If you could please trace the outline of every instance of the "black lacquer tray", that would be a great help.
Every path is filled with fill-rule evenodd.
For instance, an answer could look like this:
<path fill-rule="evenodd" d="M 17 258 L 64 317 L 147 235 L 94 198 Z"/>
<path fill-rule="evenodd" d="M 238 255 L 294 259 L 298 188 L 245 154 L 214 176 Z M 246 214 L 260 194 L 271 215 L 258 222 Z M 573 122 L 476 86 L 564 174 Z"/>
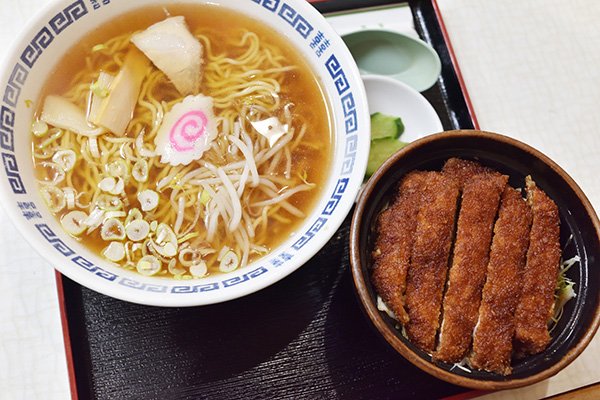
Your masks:
<path fill-rule="evenodd" d="M 69 333 L 72 354 L 71 371 L 74 376 L 74 391 L 80 399 L 223 399 L 252 398 L 285 399 L 345 398 L 354 399 L 424 399 L 450 397 L 469 398 L 475 393 L 436 379 L 419 370 L 392 350 L 375 332 L 363 315 L 353 288 L 348 259 L 349 216 L 328 244 L 304 266 L 281 281 L 255 294 L 222 304 L 190 308 L 167 308 L 147 307 L 116 300 L 82 287 L 65 277 L 60 278 L 63 290 L 62 304 Z M 419 34 L 436 49 L 442 60 L 442 75 L 435 86 L 423 93 L 436 109 L 446 130 L 473 128 L 473 122 L 431 0 L 409 1 Z M 394 1 L 335 0 L 314 2 L 314 6 L 323 13 L 368 7 L 400 4 Z"/>

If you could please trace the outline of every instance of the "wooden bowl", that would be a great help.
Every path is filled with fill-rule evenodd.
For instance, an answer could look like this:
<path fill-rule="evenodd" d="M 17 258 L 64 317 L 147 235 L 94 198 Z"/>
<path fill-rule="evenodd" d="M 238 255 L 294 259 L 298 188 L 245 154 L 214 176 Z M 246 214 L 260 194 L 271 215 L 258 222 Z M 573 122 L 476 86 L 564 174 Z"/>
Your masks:
<path fill-rule="evenodd" d="M 393 155 L 370 179 L 359 198 L 353 217 L 350 236 L 350 258 L 354 284 L 364 310 L 373 325 L 391 346 L 414 365 L 438 378 L 454 384 L 476 389 L 493 390 L 513 388 L 532 384 L 554 375 L 573 361 L 587 346 L 600 325 L 600 222 L 588 199 L 571 177 L 555 163 L 543 154 L 525 144 L 502 135 L 487 132 L 462 130 L 445 132 L 429 136 L 414 142 Z M 581 261 L 568 271 L 567 276 L 575 282 L 576 298 L 569 301 L 565 306 L 563 315 L 552 334 L 552 341 L 544 352 L 513 363 L 513 374 L 506 376 L 480 371 L 466 372 L 450 364 L 432 361 L 431 356 L 419 349 L 402 336 L 394 326 L 398 323 L 377 309 L 376 294 L 370 279 L 371 265 L 371 252 L 373 248 L 373 231 L 377 216 L 385 206 L 397 184 L 405 174 L 415 169 L 430 170 L 440 170 L 444 162 L 452 157 L 476 160 L 509 176 L 509 182 L 515 187 L 522 187 L 525 175 L 531 175 L 537 183 L 559 206 L 561 222 L 561 243 L 565 260 L 579 254 Z M 571 236 L 570 244 L 566 246 Z"/>

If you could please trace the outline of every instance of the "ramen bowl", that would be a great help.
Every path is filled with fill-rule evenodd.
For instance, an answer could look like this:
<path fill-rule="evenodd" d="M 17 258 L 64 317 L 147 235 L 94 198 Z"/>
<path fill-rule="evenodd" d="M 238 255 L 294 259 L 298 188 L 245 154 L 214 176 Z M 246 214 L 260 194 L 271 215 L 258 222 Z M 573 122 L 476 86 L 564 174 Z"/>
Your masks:
<path fill-rule="evenodd" d="M 353 217 L 350 236 L 350 258 L 352 274 L 358 297 L 369 321 L 384 340 L 397 352 L 417 367 L 438 378 L 457 385 L 484 390 L 497 390 L 519 387 L 535 383 L 555 375 L 577 358 L 594 337 L 600 323 L 600 222 L 589 200 L 569 175 L 545 155 L 523 143 L 503 135 L 479 131 L 462 130 L 445 132 L 428 136 L 414 142 L 397 152 L 375 172 L 360 195 Z M 579 255 L 580 261 L 567 271 L 567 277 L 575 283 L 575 297 L 565 304 L 562 316 L 555 325 L 551 334 L 552 340 L 542 352 L 512 362 L 512 373 L 506 376 L 467 368 L 463 365 L 433 361 L 431 355 L 411 343 L 397 327 L 398 322 L 378 309 L 377 294 L 371 280 L 372 263 L 371 254 L 374 248 L 376 219 L 385 207 L 401 179 L 409 172 L 415 170 L 439 171 L 446 160 L 453 157 L 477 161 L 509 176 L 509 185 L 521 188 L 525 177 L 529 174 L 558 206 L 560 216 L 562 257 L 567 260 Z"/>
<path fill-rule="evenodd" d="M 247 295 L 276 282 L 300 267 L 328 241 L 343 221 L 353 204 L 366 168 L 369 144 L 369 118 L 365 92 L 357 67 L 343 42 L 315 9 L 303 0 L 245 1 L 211 0 L 190 2 L 237 11 L 271 29 L 293 47 L 310 68 L 319 83 L 328 107 L 327 114 L 331 124 L 331 152 L 329 165 L 317 199 L 292 234 L 262 257 L 232 272 L 184 280 L 165 277 L 145 276 L 108 262 L 86 246 L 85 239 L 77 240 L 65 232 L 60 223 L 47 208 L 39 192 L 32 160 L 31 126 L 42 90 L 60 60 L 82 38 L 126 13 L 148 6 L 168 6 L 166 1 L 137 0 L 116 2 L 89 0 L 52 1 L 34 17 L 6 55 L 0 78 L 1 103 L 0 108 L 0 151 L 3 162 L 0 174 L 0 194 L 3 205 L 20 233 L 57 270 L 82 285 L 109 296 L 136 303 L 160 306 L 194 306 L 221 302 Z"/>

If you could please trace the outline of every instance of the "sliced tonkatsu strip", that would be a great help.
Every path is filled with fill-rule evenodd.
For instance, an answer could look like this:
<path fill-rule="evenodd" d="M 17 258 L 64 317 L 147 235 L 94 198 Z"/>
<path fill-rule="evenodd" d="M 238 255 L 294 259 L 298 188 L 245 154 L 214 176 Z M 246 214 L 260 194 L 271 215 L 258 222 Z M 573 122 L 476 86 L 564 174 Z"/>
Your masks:
<path fill-rule="evenodd" d="M 458 158 L 450 158 L 445 163 L 441 172 L 452 177 L 458 181 L 460 188 L 464 186 L 465 182 L 472 178 L 473 176 L 484 173 L 499 175 L 499 173 L 474 161 L 465 160 Z"/>
<path fill-rule="evenodd" d="M 540 353 L 550 343 L 550 336 L 548 330 L 548 323 L 553 312 L 554 300 L 554 294 L 558 276 L 561 253 L 560 242 L 560 221 L 558 207 L 542 190 L 538 188 L 529 175 L 526 179 L 527 200 L 532 210 L 533 218 L 527 260 L 523 276 L 522 292 L 515 316 L 515 349 L 518 356 Z"/>
<path fill-rule="evenodd" d="M 406 280 L 417 221 L 417 216 L 423 191 L 425 173 L 416 171 L 409 174 L 400 183 L 396 196 L 387 209 L 379 215 L 377 229 L 377 237 L 373 254 L 374 265 L 372 275 L 372 280 L 377 292 L 403 325 L 408 322 L 408 315 L 405 310 L 404 303 L 404 296 L 406 285 Z"/>
<path fill-rule="evenodd" d="M 514 331 L 514 314 L 520 294 L 520 280 L 525 263 L 531 224 L 531 210 L 522 197 L 519 191 L 507 186 L 503 194 L 500 208 L 494 228 L 494 233 L 487 272 L 487 277 L 483 290 L 478 322 L 473 334 L 473 348 L 470 360 L 473 367 L 506 375 L 511 372 L 511 361 L 512 343 Z"/>
<path fill-rule="evenodd" d="M 493 229 L 501 198 L 509 177 L 498 174 L 479 174 L 464 182 L 452 262 L 446 291 L 443 302 L 443 318 L 440 330 L 439 343 L 434 358 L 442 361 L 455 363 L 464 358 L 470 348 L 473 330 L 478 319 L 482 288 L 485 281 Z"/>
<path fill-rule="evenodd" d="M 422 203 L 418 215 L 410 266 L 408 272 L 406 294 L 406 304 L 409 320 L 406 329 L 409 339 L 420 348 L 429 352 L 434 351 L 436 334 L 439 327 L 439 320 L 442 298 L 448 267 L 448 261 L 452 242 L 459 188 L 455 180 L 439 172 L 427 172 L 425 179 Z"/>

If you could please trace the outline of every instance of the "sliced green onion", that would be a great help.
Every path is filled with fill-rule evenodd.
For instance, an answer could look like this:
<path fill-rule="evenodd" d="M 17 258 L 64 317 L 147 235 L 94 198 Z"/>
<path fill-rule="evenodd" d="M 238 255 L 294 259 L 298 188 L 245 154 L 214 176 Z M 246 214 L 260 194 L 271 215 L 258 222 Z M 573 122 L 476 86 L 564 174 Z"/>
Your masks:
<path fill-rule="evenodd" d="M 124 180 L 121 178 L 117 178 L 117 180 L 114 188 L 112 192 L 111 193 L 115 195 L 120 195 L 124 194 L 124 190 L 125 184 Z"/>
<path fill-rule="evenodd" d="M 98 76 L 97 80 L 90 85 L 90 89 L 91 95 L 88 104 L 87 114 L 86 118 L 88 123 L 96 125 L 101 115 L 105 112 L 104 101 L 110 94 L 111 86 L 115 79 L 114 76 L 103 71 L 101 71 Z"/>
<path fill-rule="evenodd" d="M 201 256 L 200 256 L 199 252 L 189 248 L 185 248 L 185 249 L 180 250 L 178 257 L 179 262 L 185 267 L 189 267 L 196 263 L 200 260 Z"/>
<path fill-rule="evenodd" d="M 131 251 L 134 255 L 138 250 L 141 254 L 143 251 L 144 245 L 140 243 L 133 243 L 131 247 Z"/>
<path fill-rule="evenodd" d="M 162 250 L 161 254 L 167 257 L 174 257 L 177 253 L 177 245 L 174 244 L 169 242 L 164 245 L 160 250 Z M 161 252 L 159 250 L 157 247 L 157 251 Z"/>
<path fill-rule="evenodd" d="M 105 220 L 102 226 L 101 231 L 101 235 L 102 239 L 107 241 L 118 240 L 123 240 L 125 237 L 125 229 L 121 221 L 115 218 L 110 218 Z"/>
<path fill-rule="evenodd" d="M 156 252 L 165 257 L 173 257 L 177 255 L 178 247 L 177 237 L 171 228 L 165 223 L 162 223 L 158 225 L 156 232 L 156 242 L 153 242 L 153 247 Z"/>
<path fill-rule="evenodd" d="M 139 260 L 136 266 L 137 271 L 141 274 L 146 276 L 150 276 L 154 275 L 160 271 L 162 266 L 160 261 L 157 257 L 150 255 L 146 255 Z"/>
<path fill-rule="evenodd" d="M 161 245 L 168 243 L 177 243 L 177 239 L 175 234 L 169 225 L 165 223 L 160 223 L 156 229 L 157 237 L 157 243 Z"/>
<path fill-rule="evenodd" d="M 112 177 L 108 177 L 103 179 L 99 182 L 98 186 L 102 191 L 106 192 L 110 192 L 114 189 L 116 184 L 116 180 Z"/>
<path fill-rule="evenodd" d="M 109 175 L 115 178 L 121 178 L 127 180 L 129 176 L 129 164 L 125 160 L 121 159 L 117 159 L 107 165 L 106 170 Z"/>
<path fill-rule="evenodd" d="M 140 219 L 133 221 L 129 222 L 125 227 L 126 234 L 129 239 L 133 241 L 141 241 L 145 239 L 149 235 L 150 229 L 148 222 L 142 219 Z"/>
<path fill-rule="evenodd" d="M 125 221 L 125 225 L 127 225 L 131 222 L 137 220 L 143 219 L 143 215 L 142 214 L 139 210 L 138 208 L 132 208 L 128 213 Z"/>
<path fill-rule="evenodd" d="M 109 89 L 101 85 L 100 82 L 96 81 L 97 82 L 93 82 L 90 86 L 90 90 L 94 93 L 93 94 L 101 98 L 105 98 L 109 95 L 110 91 Z"/>
<path fill-rule="evenodd" d="M 99 149 L 98 142 L 96 137 L 90 137 L 88 140 L 89 147 L 90 153 L 94 158 L 99 158 L 101 157 Z"/>
<path fill-rule="evenodd" d="M 104 219 L 105 215 L 105 211 L 96 207 L 92 211 L 89 215 L 83 222 L 88 228 L 87 233 L 88 234 L 92 232 L 99 227 Z"/>
<path fill-rule="evenodd" d="M 148 179 L 149 168 L 148 167 L 148 162 L 144 159 L 139 159 L 134 165 L 132 171 L 132 175 L 135 180 L 142 183 L 147 181 Z"/>
<path fill-rule="evenodd" d="M 61 224 L 67 233 L 76 236 L 80 235 L 88 227 L 82 222 L 88 217 L 85 212 L 77 210 L 76 211 L 72 211 L 66 214 L 61 217 Z"/>
<path fill-rule="evenodd" d="M 67 208 L 70 210 L 74 208 L 75 208 L 76 202 L 76 192 L 73 188 L 69 187 L 65 187 L 63 190 L 65 197 Z"/>
<path fill-rule="evenodd" d="M 222 247 L 218 255 L 217 256 L 217 261 L 221 261 L 222 259 L 225 255 L 227 253 L 231 250 L 230 247 L 225 245 L 225 246 Z"/>
<path fill-rule="evenodd" d="M 143 211 L 149 211 L 154 210 L 158 206 L 159 200 L 159 195 L 154 190 L 148 189 L 141 192 L 137 196 Z"/>
<path fill-rule="evenodd" d="M 113 195 L 119 195 L 124 193 L 124 180 L 121 178 L 108 177 L 101 180 L 98 186 L 102 191 L 107 192 Z"/>
<path fill-rule="evenodd" d="M 206 262 L 202 260 L 199 261 L 199 262 L 192 265 L 189 269 L 190 272 L 192 276 L 197 277 L 203 277 L 207 275 L 208 273 L 208 268 Z"/>
<path fill-rule="evenodd" d="M 52 160 L 58 165 L 66 172 L 70 171 L 74 168 L 77 158 L 76 153 L 72 150 L 66 149 L 68 150 L 59 150 L 53 155 Z"/>
<path fill-rule="evenodd" d="M 101 209 L 105 211 L 116 211 L 121 209 L 123 205 L 122 201 L 117 197 L 112 195 L 106 194 L 100 194 L 96 200 L 96 206 Z"/>
<path fill-rule="evenodd" d="M 102 252 L 103 256 L 109 260 L 115 262 L 119 262 L 125 258 L 125 247 L 123 243 L 119 242 L 111 242 Z"/>
<path fill-rule="evenodd" d="M 125 211 L 107 211 L 105 214 L 105 218 L 121 218 L 126 216 L 127 214 L 126 215 Z"/>
<path fill-rule="evenodd" d="M 49 129 L 48 124 L 42 121 L 33 121 L 31 130 L 34 136 L 38 137 L 42 137 L 46 135 L 48 133 Z"/>
<path fill-rule="evenodd" d="M 40 193 L 44 201 L 47 205 L 49 210 L 54 213 L 61 211 L 66 205 L 66 201 L 64 193 L 61 189 L 56 187 L 57 186 L 49 185 L 41 188 Z"/>
<path fill-rule="evenodd" d="M 238 268 L 239 264 L 239 258 L 235 252 L 231 250 L 224 254 L 224 255 L 220 261 L 219 270 L 226 273 L 231 272 Z"/>
<path fill-rule="evenodd" d="M 183 275 L 186 271 L 186 270 L 178 266 L 176 259 L 172 258 L 169 262 L 168 267 L 169 274 L 170 273 L 175 276 L 176 280 L 178 276 Z"/>

